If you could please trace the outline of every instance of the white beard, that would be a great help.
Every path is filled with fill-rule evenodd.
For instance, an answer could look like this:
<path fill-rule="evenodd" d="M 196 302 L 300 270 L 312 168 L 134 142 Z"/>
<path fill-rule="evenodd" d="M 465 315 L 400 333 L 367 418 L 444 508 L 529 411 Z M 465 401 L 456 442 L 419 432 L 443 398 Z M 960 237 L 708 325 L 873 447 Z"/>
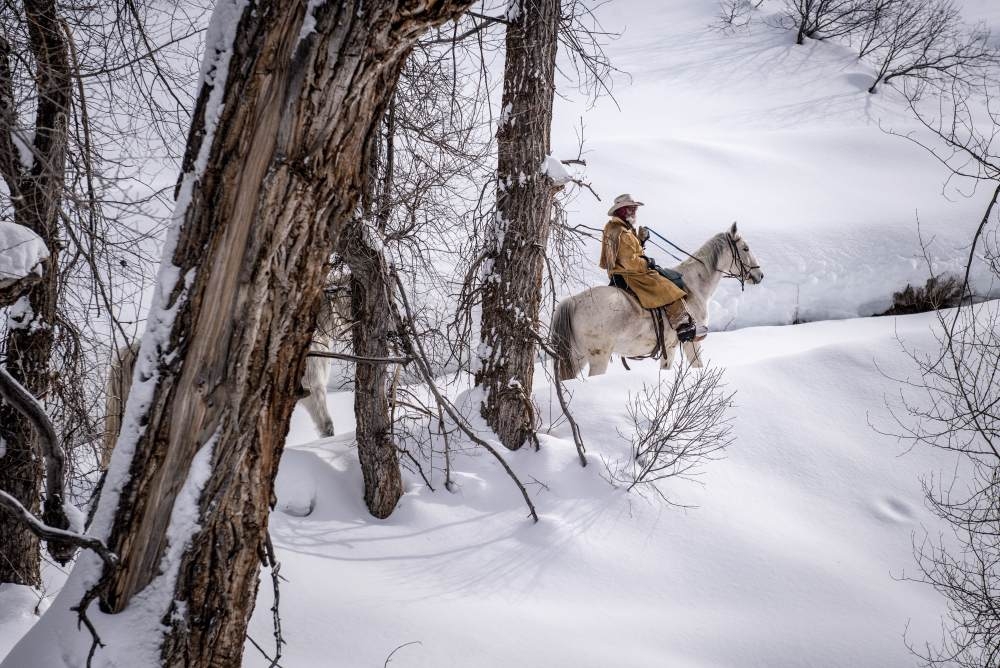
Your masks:
<path fill-rule="evenodd" d="M 634 226 L 636 221 L 636 216 L 637 215 L 633 214 L 632 215 L 628 215 L 625 219 L 629 224 Z"/>

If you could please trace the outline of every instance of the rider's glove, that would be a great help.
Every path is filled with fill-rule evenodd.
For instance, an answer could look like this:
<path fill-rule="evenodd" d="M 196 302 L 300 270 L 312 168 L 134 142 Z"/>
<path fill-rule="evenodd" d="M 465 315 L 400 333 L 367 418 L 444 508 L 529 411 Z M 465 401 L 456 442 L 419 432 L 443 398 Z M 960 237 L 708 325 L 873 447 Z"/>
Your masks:
<path fill-rule="evenodd" d="M 646 260 L 647 264 L 650 269 L 654 269 L 657 267 L 656 263 L 654 259 L 650 257 L 644 256 L 645 261 Z"/>
<path fill-rule="evenodd" d="M 641 245 L 645 246 L 644 245 L 650 236 L 649 231 L 646 227 L 639 226 L 636 233 Z"/>

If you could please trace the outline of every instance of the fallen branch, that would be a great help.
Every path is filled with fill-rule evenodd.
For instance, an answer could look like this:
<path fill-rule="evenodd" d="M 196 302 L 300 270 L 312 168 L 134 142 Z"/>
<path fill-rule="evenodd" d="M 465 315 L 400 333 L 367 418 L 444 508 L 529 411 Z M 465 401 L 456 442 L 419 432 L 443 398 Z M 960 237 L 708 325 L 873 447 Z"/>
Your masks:
<path fill-rule="evenodd" d="M 582 467 L 587 467 L 587 462 L 585 455 L 586 450 L 583 442 L 582 435 L 578 425 L 569 408 L 562 383 L 557 374 L 553 373 L 553 381 L 558 399 L 563 413 L 570 425 L 574 441 L 580 461 Z M 536 332 L 535 337 L 540 347 L 554 359 L 557 359 L 555 352 L 549 348 L 544 338 Z"/>

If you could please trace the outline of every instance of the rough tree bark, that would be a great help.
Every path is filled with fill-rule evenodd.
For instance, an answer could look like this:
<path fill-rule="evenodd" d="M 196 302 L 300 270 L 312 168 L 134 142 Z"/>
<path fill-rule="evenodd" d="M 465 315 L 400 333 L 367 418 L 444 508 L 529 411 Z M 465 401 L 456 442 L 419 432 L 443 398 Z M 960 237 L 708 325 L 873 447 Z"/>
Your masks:
<path fill-rule="evenodd" d="M 536 350 L 535 338 L 553 194 L 553 182 L 541 168 L 549 153 L 560 0 L 512 0 L 509 6 L 502 114 L 498 131 L 498 176 L 496 221 L 492 229 L 491 275 L 485 277 L 482 308 L 480 365 L 475 379 L 485 392 L 481 413 L 504 445 L 511 449 L 519 449 L 534 431 L 534 412 L 531 402 L 532 379 Z"/>
<path fill-rule="evenodd" d="M 170 604 L 161 617 L 168 626 L 160 647 L 163 666 L 236 666 L 241 661 L 246 625 L 253 609 L 275 475 L 322 295 L 328 257 L 344 222 L 353 214 L 364 182 L 365 158 L 406 54 L 423 31 L 463 11 L 472 0 L 344 0 L 337 2 L 259 0 L 236 5 L 235 36 L 219 107 L 212 104 L 214 83 L 219 77 L 210 73 L 199 95 L 185 160 L 182 187 L 190 187 L 190 203 L 180 207 L 170 270 L 161 271 L 160 314 L 169 314 L 165 332 L 147 332 L 139 358 L 139 371 L 109 476 L 127 464 L 129 472 L 119 493 L 103 493 L 101 503 L 116 508 L 107 545 L 121 557 L 121 567 L 112 573 L 100 601 L 107 612 L 123 611 L 133 596 L 159 577 L 168 541 L 175 544 L 184 519 L 171 517 L 182 488 L 199 488 L 196 519 L 177 566 Z M 307 4 L 314 16 L 306 22 Z"/>
<path fill-rule="evenodd" d="M 356 362 L 355 375 L 355 410 L 358 453 L 364 480 L 364 499 L 369 510 L 375 517 L 384 518 L 390 515 L 403 491 L 399 459 L 392 435 L 387 388 L 389 379 L 387 365 Z M 384 358 L 390 356 L 388 333 L 395 328 L 391 307 L 392 285 L 383 254 L 367 241 L 367 222 L 358 216 L 345 224 L 338 243 L 339 253 L 351 269 L 353 333 L 353 353 L 358 356 Z"/>
<path fill-rule="evenodd" d="M 64 184 L 66 138 L 71 101 L 72 81 L 68 49 L 54 0 L 23 0 L 23 14 L 28 30 L 28 45 L 33 59 L 36 106 L 31 165 L 24 165 L 12 137 L 18 128 L 11 71 L 12 45 L 0 34 L 0 170 L 10 192 L 16 221 L 39 234 L 50 252 L 44 277 L 21 298 L 28 304 L 7 334 L 4 344 L 7 371 L 35 397 L 46 397 L 52 376 L 49 367 L 56 316 L 60 240 L 58 219 Z M 0 402 L 0 437 L 6 446 L 6 453 L 0 462 L 0 488 L 11 494 L 33 514 L 38 514 L 42 473 L 38 437 L 29 421 L 8 405 Z M 0 581 L 39 585 L 39 547 L 37 538 L 26 527 L 7 513 L 0 512 Z M 45 521 L 58 529 L 68 528 L 61 497 L 46 499 Z"/>

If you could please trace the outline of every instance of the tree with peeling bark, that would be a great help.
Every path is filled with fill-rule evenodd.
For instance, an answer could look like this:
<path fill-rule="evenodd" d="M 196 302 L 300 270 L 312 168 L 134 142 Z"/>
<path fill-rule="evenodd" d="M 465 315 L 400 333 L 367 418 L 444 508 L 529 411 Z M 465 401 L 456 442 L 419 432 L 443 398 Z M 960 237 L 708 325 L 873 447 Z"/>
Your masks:
<path fill-rule="evenodd" d="M 549 154 L 560 10 L 560 0 L 512 0 L 507 9 L 506 55 L 502 111 L 497 133 L 498 161 L 495 219 L 489 231 L 490 239 L 484 267 L 479 359 L 476 381 L 483 391 L 482 414 L 503 444 L 512 451 L 534 436 L 535 416 L 531 396 L 543 272 L 556 186 L 544 168 Z"/>
<path fill-rule="evenodd" d="M 36 233 L 50 251 L 45 276 L 29 288 L 15 307 L 3 344 L 5 365 L 11 376 L 36 397 L 45 396 L 50 390 L 53 373 L 49 366 L 56 324 L 60 236 L 59 214 L 64 185 L 67 134 L 72 88 L 68 46 L 54 0 L 24 0 L 18 13 L 8 6 L 2 9 L 5 23 L 4 34 L 0 34 L 0 172 L 12 202 L 15 221 Z M 0 440 L 7 445 L 0 472 L 0 488 L 15 497 L 28 511 L 36 514 L 40 505 L 42 439 L 29 420 L 8 403 L 0 401 Z M 0 582 L 40 585 L 40 559 L 38 539 L 10 514 L 0 513 Z M 27 42 L 34 64 L 35 108 L 33 134 L 29 147 L 21 136 L 12 75 L 13 46 L 7 33 L 15 31 L 17 13 L 23 18 Z M 70 526 L 63 507 L 62 484 L 59 480 L 59 496 L 46 498 L 44 513 L 46 523 L 60 530 Z"/>
<path fill-rule="evenodd" d="M 40 622 L 26 637 L 29 645 L 51 647 L 53 661 L 81 663 L 90 647 L 86 631 L 75 633 L 57 622 L 73 607 L 83 616 L 95 594 L 106 614 L 144 614 L 151 637 L 129 637 L 127 646 L 104 649 L 139 665 L 219 666 L 240 664 L 248 619 L 253 608 L 275 476 L 319 306 L 329 256 L 344 225 L 355 212 L 365 181 L 365 157 L 406 55 L 426 28 L 457 16 L 472 0 L 425 0 L 304 2 L 225 0 L 217 6 L 207 37 L 201 85 L 183 166 L 176 211 L 122 429 L 91 530 L 120 558 L 120 567 L 108 569 L 92 555 L 83 556 L 50 612 L 55 622 Z M 8 657 L 5 666 L 19 665 L 21 643 Z M 141 613 L 129 604 L 142 592 Z M 38 634 L 51 634 L 50 642 L 38 642 Z"/>

